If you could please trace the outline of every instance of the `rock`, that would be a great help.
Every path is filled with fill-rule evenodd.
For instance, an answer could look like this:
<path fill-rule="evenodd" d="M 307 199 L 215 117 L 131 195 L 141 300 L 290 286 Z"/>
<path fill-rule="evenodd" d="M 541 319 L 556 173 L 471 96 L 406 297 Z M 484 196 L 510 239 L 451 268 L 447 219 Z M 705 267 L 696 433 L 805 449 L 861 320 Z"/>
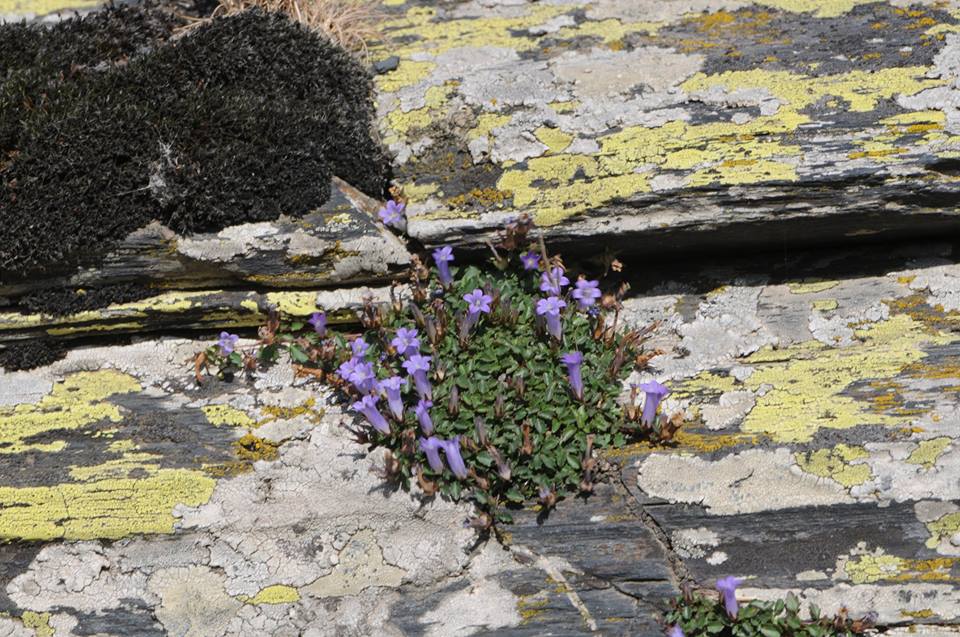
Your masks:
<path fill-rule="evenodd" d="M 621 253 L 648 255 L 722 249 L 933 235 L 957 228 L 955 179 L 960 119 L 956 116 L 959 39 L 956 14 L 928 3 L 907 10 L 902 2 L 797 3 L 774 0 L 709 0 L 670 3 L 607 1 L 593 4 L 587 12 L 567 3 L 495 4 L 469 2 L 433 7 L 399 5 L 384 24 L 388 39 L 374 54 L 382 59 L 400 57 L 398 68 L 377 78 L 383 136 L 400 161 L 398 177 L 410 197 L 410 233 L 429 247 L 441 244 L 478 247 L 508 218 L 528 212 L 558 248 L 588 252 L 601 244 Z"/>
<path fill-rule="evenodd" d="M 334 196 L 321 209 L 301 219 L 232 226 L 218 233 L 181 237 L 155 224 L 131 235 L 118 252 L 109 255 L 102 268 L 84 271 L 65 279 L 40 279 L 0 284 L 0 293 L 12 305 L 0 308 L 0 341 L 42 336 L 74 337 L 92 334 L 141 332 L 159 329 L 214 329 L 258 325 L 268 305 L 280 305 L 282 310 L 300 316 L 316 310 L 314 300 L 319 288 L 335 286 L 350 287 L 369 282 L 386 282 L 409 263 L 410 255 L 402 242 L 373 219 L 379 205 L 335 177 Z M 26 311 L 17 306 L 29 295 L 65 288 L 71 296 L 81 299 L 101 287 L 132 282 L 143 288 L 146 298 L 57 316 Z M 327 310 L 344 309 L 344 305 L 324 305 Z"/>

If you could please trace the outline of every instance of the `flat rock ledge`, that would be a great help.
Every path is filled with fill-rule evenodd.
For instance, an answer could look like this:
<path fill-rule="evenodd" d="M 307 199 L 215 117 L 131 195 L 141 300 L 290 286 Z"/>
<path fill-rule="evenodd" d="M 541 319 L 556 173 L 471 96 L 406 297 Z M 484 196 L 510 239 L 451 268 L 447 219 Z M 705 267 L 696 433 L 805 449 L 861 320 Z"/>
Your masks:
<path fill-rule="evenodd" d="M 446 3 L 392 2 L 378 59 L 395 58 L 396 68 L 378 77 L 383 135 L 400 162 L 399 178 L 411 200 L 411 233 L 426 244 L 480 245 L 505 219 L 527 211 L 557 244 L 588 251 L 599 242 L 622 251 L 646 254 L 748 245 L 761 246 L 933 234 L 960 227 L 956 212 L 960 119 L 956 113 L 960 16 L 957 2 L 842 0 L 627 0 L 474 1 Z"/>
<path fill-rule="evenodd" d="M 566 499 L 543 521 L 536 510 L 521 511 L 500 538 L 480 539 L 464 525 L 469 509 L 385 487 L 377 472 L 381 457 L 349 441 L 340 425 L 347 419 L 322 386 L 298 378 L 282 363 L 250 380 L 194 382 L 188 359 L 208 342 L 179 338 L 146 337 L 128 345 L 74 347 L 64 360 L 33 371 L 0 374 L 0 603 L 0 622 L 13 634 L 384 635 L 657 635 L 659 615 L 685 578 L 709 588 L 716 577 L 732 573 L 745 578 L 744 596 L 768 599 L 790 591 L 830 612 L 846 606 L 853 615 L 876 611 L 885 627 L 909 626 L 914 634 L 939 635 L 960 624 L 960 295 L 960 266 L 949 245 L 925 244 L 899 249 L 825 253 L 766 263 L 751 259 L 654 277 L 656 286 L 637 279 L 624 316 L 635 325 L 661 320 L 650 346 L 664 351 L 636 381 L 655 375 L 674 389 L 666 408 L 686 413 L 687 422 L 672 447 L 637 445 L 608 452 L 609 478 L 590 499 Z"/>

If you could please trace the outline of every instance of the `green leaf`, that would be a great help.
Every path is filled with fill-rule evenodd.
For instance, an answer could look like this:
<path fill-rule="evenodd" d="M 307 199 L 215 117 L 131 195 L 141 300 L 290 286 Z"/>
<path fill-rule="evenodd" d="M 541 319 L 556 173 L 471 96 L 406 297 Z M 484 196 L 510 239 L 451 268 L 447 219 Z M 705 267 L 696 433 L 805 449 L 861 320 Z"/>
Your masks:
<path fill-rule="evenodd" d="M 775 628 L 766 626 L 759 628 L 761 634 L 765 637 L 781 637 L 781 632 Z"/>
<path fill-rule="evenodd" d="M 299 346 L 291 344 L 288 348 L 289 353 L 292 360 L 297 363 L 304 363 L 310 360 L 309 358 Z"/>

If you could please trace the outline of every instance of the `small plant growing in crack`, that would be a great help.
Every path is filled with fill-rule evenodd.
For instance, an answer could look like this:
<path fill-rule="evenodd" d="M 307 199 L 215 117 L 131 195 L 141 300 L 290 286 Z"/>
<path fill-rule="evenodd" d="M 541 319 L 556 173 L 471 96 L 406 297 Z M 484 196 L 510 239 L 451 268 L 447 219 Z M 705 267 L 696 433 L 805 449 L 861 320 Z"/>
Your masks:
<path fill-rule="evenodd" d="M 673 602 L 673 607 L 665 616 L 668 637 L 696 637 L 705 636 L 728 637 L 850 637 L 864 634 L 874 627 L 876 617 L 872 614 L 859 619 L 852 619 L 845 608 L 832 617 L 822 615 L 818 607 L 811 604 L 808 609 L 808 619 L 802 619 L 799 599 L 790 592 L 782 599 L 768 601 L 752 600 L 741 605 L 737 598 L 737 588 L 744 582 L 740 578 L 729 576 L 716 580 L 716 594 L 694 591 L 688 586 L 684 586 L 682 596 Z"/>
<path fill-rule="evenodd" d="M 481 513 L 469 523 L 483 529 L 511 520 L 509 508 L 537 500 L 546 511 L 565 495 L 591 492 L 600 469 L 595 451 L 640 439 L 671 440 L 681 421 L 661 414 L 660 403 L 669 390 L 656 381 L 633 386 L 625 406 L 619 401 L 626 377 L 649 358 L 642 346 L 651 329 L 621 329 L 621 300 L 628 286 L 603 293 L 600 282 L 568 271 L 559 256 L 548 254 L 542 240 L 533 241 L 530 222 L 523 218 L 507 226 L 492 249 L 491 267 L 457 266 L 454 251 L 446 246 L 432 251 L 432 269 L 415 257 L 405 293 L 394 285 L 391 304 L 366 303 L 358 318 L 364 331 L 353 336 L 332 332 L 322 311 L 314 314 L 308 322 L 285 322 L 275 315 L 260 332 L 260 342 L 251 351 L 239 351 L 232 334 L 223 333 L 219 342 L 198 356 L 197 373 L 206 365 L 215 365 L 222 376 L 256 368 L 261 362 L 273 362 L 284 349 L 302 372 L 328 382 L 358 418 L 349 430 L 358 442 L 388 448 L 385 476 L 408 489 L 415 482 L 428 497 L 440 493 L 454 500 L 470 499 Z"/>

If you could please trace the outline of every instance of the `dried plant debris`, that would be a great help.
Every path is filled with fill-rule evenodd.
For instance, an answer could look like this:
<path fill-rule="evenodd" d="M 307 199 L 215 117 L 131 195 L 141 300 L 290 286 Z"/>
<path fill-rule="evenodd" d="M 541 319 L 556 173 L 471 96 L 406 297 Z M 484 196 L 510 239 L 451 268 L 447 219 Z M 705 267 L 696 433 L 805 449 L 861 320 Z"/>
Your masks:
<path fill-rule="evenodd" d="M 282 12 L 303 25 L 324 35 L 349 50 L 366 53 L 368 41 L 380 39 L 379 24 L 384 15 L 381 3 L 377 0 L 220 0 L 206 16 L 189 21 L 185 28 L 192 29 L 213 18 L 237 14 L 254 7 L 269 11 Z"/>
<path fill-rule="evenodd" d="M 71 19 L 52 28 L 13 26 L 19 39 L 37 38 L 34 68 L 47 70 L 39 81 L 5 81 L 0 88 L 5 109 L 15 110 L 20 128 L 5 139 L 0 170 L 3 192 L 0 207 L 0 279 L 57 271 L 96 263 L 121 238 L 155 219 L 181 233 L 215 231 L 237 223 L 272 220 L 282 214 L 299 216 L 321 205 L 329 196 L 329 176 L 337 174 L 371 195 L 382 195 L 388 183 L 390 162 L 371 132 L 374 113 L 371 77 L 358 60 L 337 45 L 282 16 L 254 10 L 210 22 L 187 35 L 155 47 L 168 31 L 153 26 L 163 21 L 132 9 L 115 9 L 105 16 Z M 104 41 L 88 45 L 106 51 L 102 57 L 76 54 L 54 59 L 51 41 L 72 38 Z M 0 48 L 20 66 L 30 59 Z M 90 29 L 90 21 L 100 20 L 101 29 Z M 6 42 L 6 27 L 0 27 L 0 40 Z"/>

